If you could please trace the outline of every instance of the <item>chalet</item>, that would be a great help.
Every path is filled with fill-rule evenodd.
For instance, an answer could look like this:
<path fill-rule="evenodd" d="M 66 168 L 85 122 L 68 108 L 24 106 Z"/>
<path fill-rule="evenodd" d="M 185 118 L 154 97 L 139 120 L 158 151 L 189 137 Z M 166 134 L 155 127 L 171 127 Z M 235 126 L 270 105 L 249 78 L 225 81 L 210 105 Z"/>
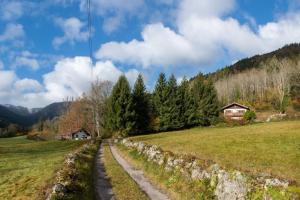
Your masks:
<path fill-rule="evenodd" d="M 72 140 L 70 139 L 76 140 L 80 140 L 91 139 L 91 134 L 87 131 L 83 129 L 79 129 L 77 130 L 72 132 L 61 134 L 59 139 L 66 140 Z"/>
<path fill-rule="evenodd" d="M 86 130 L 82 129 L 77 131 L 76 131 L 72 133 L 72 139 L 79 140 L 87 139 L 91 139 L 91 136 Z"/>
<path fill-rule="evenodd" d="M 239 121 L 243 120 L 244 115 L 246 111 L 250 110 L 250 108 L 244 105 L 243 105 L 236 103 L 232 103 L 228 105 L 223 107 L 222 110 L 224 113 L 224 115 L 225 119 L 230 120 Z"/>

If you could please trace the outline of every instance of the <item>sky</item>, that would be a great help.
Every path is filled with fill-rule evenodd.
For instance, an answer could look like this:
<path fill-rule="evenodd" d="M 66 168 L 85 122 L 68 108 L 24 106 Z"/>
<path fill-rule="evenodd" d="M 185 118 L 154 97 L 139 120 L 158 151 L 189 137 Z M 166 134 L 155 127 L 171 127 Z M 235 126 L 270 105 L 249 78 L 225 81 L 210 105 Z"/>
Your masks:
<path fill-rule="evenodd" d="M 69 97 L 79 97 L 84 92 L 88 91 L 91 81 L 96 79 L 116 82 L 119 76 L 124 74 L 132 86 L 139 73 L 143 75 L 148 91 L 153 89 L 159 73 L 174 74 L 179 82 L 183 77 L 190 78 L 199 73 L 209 73 L 229 65 L 243 58 L 272 51 L 290 43 L 300 42 L 300 0 L 125 0 L 91 0 L 92 38 L 92 60 L 89 56 L 89 40 L 87 8 L 87 0 L 0 0 L 0 104 L 11 104 L 25 106 L 31 108 L 42 107 L 51 103 L 61 101 Z"/>

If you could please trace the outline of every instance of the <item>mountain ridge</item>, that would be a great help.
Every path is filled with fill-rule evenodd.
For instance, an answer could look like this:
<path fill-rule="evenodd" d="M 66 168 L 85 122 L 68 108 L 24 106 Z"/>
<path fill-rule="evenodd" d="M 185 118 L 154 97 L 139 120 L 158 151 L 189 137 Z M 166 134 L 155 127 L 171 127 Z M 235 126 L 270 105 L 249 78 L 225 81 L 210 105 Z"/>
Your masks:
<path fill-rule="evenodd" d="M 16 124 L 23 127 L 29 127 L 36 123 L 40 120 L 53 119 L 53 118 L 61 115 L 68 107 L 70 103 L 71 102 L 57 102 L 48 105 L 43 108 L 36 110 L 37 112 L 30 113 L 28 108 L 20 106 L 8 105 L 9 104 L 4 105 L 0 105 L 0 128 L 4 128 L 10 124 Z"/>

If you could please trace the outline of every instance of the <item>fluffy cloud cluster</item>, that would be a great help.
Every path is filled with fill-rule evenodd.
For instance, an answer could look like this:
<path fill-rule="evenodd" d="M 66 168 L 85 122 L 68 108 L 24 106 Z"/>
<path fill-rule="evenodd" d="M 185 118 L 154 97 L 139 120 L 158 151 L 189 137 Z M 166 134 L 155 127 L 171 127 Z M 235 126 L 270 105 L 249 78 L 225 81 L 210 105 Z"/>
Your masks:
<path fill-rule="evenodd" d="M 88 39 L 89 34 L 88 31 L 83 31 L 82 29 L 84 28 L 85 24 L 75 17 L 70 17 L 72 18 L 65 19 L 59 18 L 55 21 L 57 25 L 61 28 L 64 33 L 64 35 L 63 36 L 54 38 L 53 43 L 54 47 L 56 48 L 60 47 L 63 43 L 68 42 L 72 44 L 73 44 L 76 42 L 78 42 L 87 41 Z"/>
<path fill-rule="evenodd" d="M 56 64 L 53 71 L 44 75 L 42 85 L 35 80 L 29 79 L 19 79 L 13 71 L 0 71 L 0 102 L 2 102 L 31 107 L 37 107 L 46 105 L 53 102 L 61 101 L 67 97 L 77 97 L 82 95 L 82 93 L 88 91 L 92 80 L 108 80 L 114 82 L 117 80 L 120 75 L 124 74 L 132 84 L 138 75 L 138 70 L 132 69 L 124 73 L 116 67 L 113 63 L 108 61 L 104 62 L 100 61 L 93 65 L 88 57 L 75 57 L 73 58 L 66 58 L 59 61 Z"/>
<path fill-rule="evenodd" d="M 300 14 L 298 13 L 284 15 L 276 21 L 261 25 L 259 25 L 257 30 L 254 30 L 246 24 L 242 24 L 237 20 L 227 15 L 235 8 L 235 0 L 205 0 L 201 1 L 195 0 L 183 0 L 179 4 L 175 13 L 176 19 L 174 25 L 175 29 L 170 28 L 161 23 L 150 24 L 145 27 L 141 34 L 143 40 L 133 40 L 129 42 L 110 42 L 102 45 L 95 55 L 99 59 L 109 59 L 117 62 L 141 65 L 145 68 L 152 66 L 172 66 L 185 65 L 201 66 L 211 64 L 216 58 L 221 56 L 226 53 L 234 55 L 248 56 L 273 50 L 291 42 L 300 42 Z"/>

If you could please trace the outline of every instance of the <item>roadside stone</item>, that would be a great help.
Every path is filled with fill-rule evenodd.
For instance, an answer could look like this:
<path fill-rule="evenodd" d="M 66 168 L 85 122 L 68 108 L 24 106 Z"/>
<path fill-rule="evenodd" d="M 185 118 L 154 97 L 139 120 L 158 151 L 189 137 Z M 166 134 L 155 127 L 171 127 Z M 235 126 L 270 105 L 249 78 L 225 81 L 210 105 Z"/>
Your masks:
<path fill-rule="evenodd" d="M 236 172 L 231 175 L 223 170 L 219 170 L 218 177 L 218 183 L 216 187 L 215 194 L 217 196 L 218 200 L 231 200 L 235 199 L 236 200 L 242 200 L 246 199 L 247 192 L 248 190 L 246 182 L 246 179 L 242 176 L 240 172 Z"/>
<path fill-rule="evenodd" d="M 265 187 L 271 187 L 269 186 L 274 187 L 284 187 L 282 188 L 287 189 L 289 184 L 286 180 L 286 182 L 284 181 L 280 181 L 280 180 L 276 178 L 274 179 L 266 179 L 265 182 Z"/>
<path fill-rule="evenodd" d="M 198 168 L 194 168 L 191 173 L 191 177 L 194 181 L 195 180 L 199 179 L 200 175 L 200 169 Z"/>
<path fill-rule="evenodd" d="M 137 147 L 138 152 L 141 154 L 143 152 L 145 145 L 144 143 L 140 142 Z"/>
<path fill-rule="evenodd" d="M 58 183 L 54 185 L 53 188 L 53 193 L 64 193 L 66 190 L 65 186 L 63 184 L 59 183 Z"/>

